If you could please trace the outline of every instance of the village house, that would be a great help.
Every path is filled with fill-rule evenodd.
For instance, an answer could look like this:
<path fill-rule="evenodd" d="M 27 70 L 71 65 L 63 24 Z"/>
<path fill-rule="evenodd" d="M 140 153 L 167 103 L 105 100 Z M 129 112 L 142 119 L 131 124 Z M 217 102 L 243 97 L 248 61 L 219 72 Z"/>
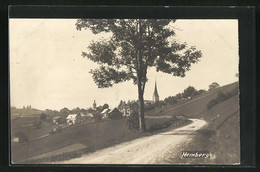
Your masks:
<path fill-rule="evenodd" d="M 124 116 L 123 115 L 117 108 L 112 109 L 111 112 L 110 110 L 108 114 L 108 118 L 113 119 L 120 119 Z"/>
<path fill-rule="evenodd" d="M 102 116 L 102 119 L 107 118 L 108 118 L 108 115 L 110 111 L 110 109 L 106 108 L 99 114 Z"/>
<path fill-rule="evenodd" d="M 94 117 L 93 112 L 83 112 L 85 113 L 80 113 L 81 119 L 81 121 L 89 120 L 93 119 L 93 115 Z"/>
<path fill-rule="evenodd" d="M 80 123 L 81 121 L 81 115 L 79 114 L 69 114 L 66 118 L 66 122 L 71 125 L 74 124 Z"/>
<path fill-rule="evenodd" d="M 53 124 L 59 124 L 61 119 L 61 117 L 60 116 L 56 116 L 52 118 L 52 120 Z"/>
<path fill-rule="evenodd" d="M 92 114 L 94 113 L 88 112 L 86 113 L 86 117 L 91 117 L 92 119 L 94 115 Z"/>

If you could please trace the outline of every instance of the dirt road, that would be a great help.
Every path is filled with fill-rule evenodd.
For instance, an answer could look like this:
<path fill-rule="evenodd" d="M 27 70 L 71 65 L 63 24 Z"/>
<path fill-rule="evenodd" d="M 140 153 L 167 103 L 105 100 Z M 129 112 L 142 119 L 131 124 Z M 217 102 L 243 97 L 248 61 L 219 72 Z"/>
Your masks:
<path fill-rule="evenodd" d="M 189 142 L 190 138 L 190 135 L 207 124 L 204 120 L 195 119 L 191 119 L 192 123 L 186 126 L 180 128 L 165 132 L 158 133 L 158 134 L 133 140 L 129 142 L 127 142 L 92 153 L 84 155 L 81 157 L 62 162 L 57 162 L 63 164 L 166 164 L 167 154 L 168 153 L 173 151 L 177 145 L 181 145 L 181 144 Z"/>

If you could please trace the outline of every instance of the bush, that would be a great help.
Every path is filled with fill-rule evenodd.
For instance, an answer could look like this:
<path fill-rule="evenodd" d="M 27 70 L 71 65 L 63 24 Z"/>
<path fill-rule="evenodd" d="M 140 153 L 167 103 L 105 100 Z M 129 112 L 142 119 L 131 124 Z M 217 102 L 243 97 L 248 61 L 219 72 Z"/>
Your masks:
<path fill-rule="evenodd" d="M 228 99 L 229 97 L 221 92 L 217 95 L 216 101 L 217 99 L 217 103 L 218 101 L 219 103 L 224 101 Z"/>
<path fill-rule="evenodd" d="M 207 107 L 207 109 L 209 109 L 216 105 L 217 104 L 222 102 L 228 99 L 229 97 L 223 93 L 221 91 L 214 100 L 213 98 L 212 100 L 208 102 Z"/>
<path fill-rule="evenodd" d="M 165 122 L 161 123 L 155 123 L 151 125 L 148 129 L 149 132 L 157 131 L 163 129 L 168 128 L 170 126 L 175 126 L 180 124 L 183 123 L 187 122 L 186 118 L 185 118 L 182 116 L 173 116 L 171 119 Z"/>
<path fill-rule="evenodd" d="M 216 105 L 217 104 L 222 102 L 230 98 L 230 97 L 234 97 L 233 96 L 238 94 L 238 89 L 234 89 L 229 92 L 225 94 L 221 92 L 218 94 L 216 98 L 211 100 L 212 101 L 209 101 L 207 105 L 207 109 L 209 109 Z"/>
<path fill-rule="evenodd" d="M 43 113 L 40 115 L 40 119 L 43 121 L 45 121 L 47 117 L 45 113 Z"/>

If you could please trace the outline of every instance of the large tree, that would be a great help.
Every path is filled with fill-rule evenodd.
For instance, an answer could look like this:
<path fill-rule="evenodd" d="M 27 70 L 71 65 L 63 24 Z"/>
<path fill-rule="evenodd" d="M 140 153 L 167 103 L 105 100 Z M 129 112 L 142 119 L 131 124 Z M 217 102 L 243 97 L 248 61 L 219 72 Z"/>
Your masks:
<path fill-rule="evenodd" d="M 95 82 L 99 88 L 109 87 L 116 83 L 127 81 L 132 79 L 134 84 L 136 84 L 138 88 L 138 97 L 140 105 L 139 116 L 139 128 L 142 132 L 146 130 L 144 118 L 144 101 L 143 96 L 147 79 L 147 71 L 148 67 L 155 67 L 157 71 L 159 71 L 177 76 L 184 77 L 186 71 L 190 69 L 191 64 L 197 62 L 201 56 L 201 52 L 197 50 L 194 46 L 188 47 L 186 43 L 180 43 L 174 39 L 175 32 L 172 24 L 176 21 L 175 20 L 169 19 L 79 19 L 76 23 L 76 27 L 78 30 L 85 29 L 90 29 L 94 34 L 109 33 L 112 35 L 106 40 L 97 41 L 90 44 L 88 48 L 89 52 L 82 52 L 82 56 L 86 57 L 100 65 L 101 66 L 97 69 L 89 71 L 93 76 Z"/>

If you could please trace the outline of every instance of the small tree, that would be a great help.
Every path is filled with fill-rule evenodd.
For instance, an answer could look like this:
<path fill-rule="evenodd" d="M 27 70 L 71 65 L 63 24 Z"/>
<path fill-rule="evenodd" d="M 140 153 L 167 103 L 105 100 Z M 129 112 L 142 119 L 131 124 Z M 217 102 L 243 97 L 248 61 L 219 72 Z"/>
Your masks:
<path fill-rule="evenodd" d="M 207 91 L 205 90 L 201 89 L 197 91 L 197 94 L 201 94 Z"/>
<path fill-rule="evenodd" d="M 45 113 L 43 113 L 40 115 L 40 119 L 43 121 L 47 120 L 45 119 L 47 118 Z"/>
<path fill-rule="evenodd" d="M 179 93 L 175 95 L 175 97 L 177 100 L 177 101 L 183 98 L 183 97 L 182 93 Z"/>
<path fill-rule="evenodd" d="M 183 98 L 193 97 L 191 96 L 196 95 L 197 90 L 192 86 L 190 86 L 186 88 L 183 93 Z"/>
<path fill-rule="evenodd" d="M 175 34 L 172 24 L 176 21 L 171 19 L 78 19 L 76 25 L 77 30 L 86 29 L 90 29 L 94 34 L 107 33 L 111 33 L 112 35 L 108 40 L 104 40 L 90 43 L 89 52 L 82 52 L 82 56 L 87 58 L 99 64 L 101 66 L 97 69 L 89 71 L 93 76 L 95 82 L 99 88 L 110 87 L 114 84 L 126 81 L 133 80 L 133 83 L 137 85 L 138 90 L 139 108 L 139 127 L 140 131 L 145 131 L 146 129 L 144 118 L 144 99 L 143 97 L 146 83 L 148 79 L 147 76 L 147 69 L 150 67 L 155 67 L 157 71 L 159 71 L 177 76 L 184 77 L 186 71 L 190 69 L 191 64 L 198 62 L 198 61 L 201 56 L 201 52 L 197 50 L 194 46 L 188 47 L 186 43 L 180 43 L 173 39 Z"/>
<path fill-rule="evenodd" d="M 217 82 L 213 82 L 213 83 L 209 85 L 209 90 L 212 90 L 220 87 L 220 86 Z"/>
<path fill-rule="evenodd" d="M 75 114 L 79 114 L 81 111 L 82 110 L 78 107 L 71 110 L 71 112 Z"/>
<path fill-rule="evenodd" d="M 64 108 L 60 110 L 60 114 L 65 116 L 66 115 L 70 114 L 71 112 L 68 108 L 64 107 Z"/>

